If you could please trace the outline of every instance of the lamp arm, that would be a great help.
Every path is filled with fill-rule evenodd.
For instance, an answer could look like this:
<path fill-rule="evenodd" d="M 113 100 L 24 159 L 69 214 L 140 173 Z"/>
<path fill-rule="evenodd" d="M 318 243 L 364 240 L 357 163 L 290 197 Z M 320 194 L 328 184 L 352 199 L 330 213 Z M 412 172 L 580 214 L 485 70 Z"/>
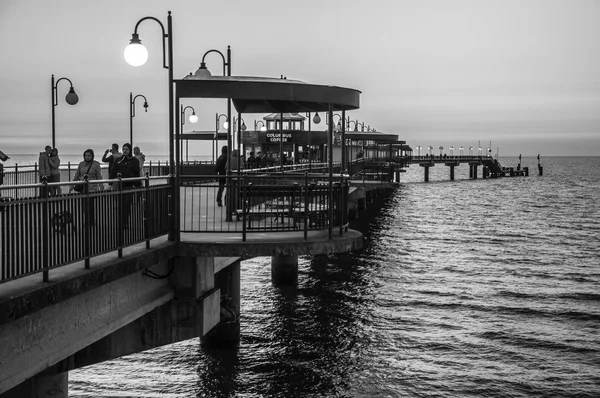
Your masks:
<path fill-rule="evenodd" d="M 138 28 L 140 24 L 144 21 L 149 19 L 152 20 L 156 21 L 160 26 L 162 31 L 163 39 L 163 68 L 168 69 L 169 69 L 171 65 L 167 65 L 166 56 L 166 39 L 170 37 L 165 33 L 165 29 L 164 26 L 161 21 L 156 18 L 151 16 L 147 16 L 139 20 L 136 24 L 134 30 L 134 34 L 137 34 Z M 170 15 L 170 10 L 169 12 L 169 17 Z"/>
<path fill-rule="evenodd" d="M 185 125 L 185 111 L 188 109 L 192 109 L 192 110 L 195 114 L 195 109 L 191 106 L 186 106 L 184 109 L 182 105 L 181 118 L 181 124 L 182 126 Z"/>
<path fill-rule="evenodd" d="M 205 63 L 205 59 L 208 54 L 214 52 L 218 53 L 222 58 L 223 62 L 223 76 L 226 76 L 226 66 L 228 66 L 229 65 L 225 58 L 225 57 L 221 51 L 214 49 L 213 49 L 206 51 L 202 58 L 202 63 Z"/>
<path fill-rule="evenodd" d="M 146 103 L 147 101 L 147 100 L 145 96 L 141 94 L 137 94 L 132 100 L 131 103 L 132 113 L 131 111 L 131 116 L 133 117 L 137 116 L 135 114 L 135 100 L 139 97 L 145 98 L 144 99 Z"/>
<path fill-rule="evenodd" d="M 53 106 L 57 106 L 58 104 L 58 83 L 62 80 L 67 80 L 72 88 L 73 86 L 71 80 L 65 77 L 62 77 L 55 82 L 53 89 Z"/>

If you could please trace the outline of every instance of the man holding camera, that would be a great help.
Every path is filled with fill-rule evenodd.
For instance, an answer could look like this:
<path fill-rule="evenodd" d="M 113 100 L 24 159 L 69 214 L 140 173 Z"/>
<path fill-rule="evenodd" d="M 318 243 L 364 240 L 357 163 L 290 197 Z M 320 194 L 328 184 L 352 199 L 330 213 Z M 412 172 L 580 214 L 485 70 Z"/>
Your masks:
<path fill-rule="evenodd" d="M 104 156 L 102 157 L 102 161 L 108 163 L 109 163 L 108 169 L 109 173 L 109 177 L 112 173 L 112 169 L 123 155 L 123 154 L 119 152 L 119 146 L 117 143 L 113 143 L 111 149 L 106 149 Z M 109 152 L 111 153 L 109 156 Z"/>

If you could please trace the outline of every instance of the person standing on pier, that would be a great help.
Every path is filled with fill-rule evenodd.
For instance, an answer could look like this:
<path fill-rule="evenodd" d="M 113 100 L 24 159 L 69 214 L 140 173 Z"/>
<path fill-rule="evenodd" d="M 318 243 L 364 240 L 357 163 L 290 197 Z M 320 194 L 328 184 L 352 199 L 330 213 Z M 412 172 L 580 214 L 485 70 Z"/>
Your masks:
<path fill-rule="evenodd" d="M 216 170 L 217 175 L 226 176 L 227 169 L 226 169 L 228 153 L 228 146 L 223 146 L 221 151 L 221 155 L 217 158 L 215 172 Z M 219 187 L 217 193 L 217 199 L 216 197 L 217 204 L 220 208 L 222 205 L 222 196 L 225 186 L 226 182 L 226 178 L 222 177 L 218 179 L 219 183 Z"/>
<path fill-rule="evenodd" d="M 60 182 L 60 159 L 58 155 L 58 148 L 53 148 L 48 159 L 51 172 L 51 176 L 49 182 L 55 183 Z M 49 189 L 50 196 L 55 196 L 61 194 L 61 190 L 60 186 L 56 187 L 53 187 Z"/>
<path fill-rule="evenodd" d="M 112 173 L 112 171 L 117 161 L 121 158 L 123 154 L 119 151 L 119 146 L 117 143 L 113 143 L 111 149 L 106 149 L 106 150 L 103 157 L 102 156 L 102 161 L 110 164 L 108 165 L 109 177 Z M 109 151 L 112 154 L 108 155 Z"/>
<path fill-rule="evenodd" d="M 49 161 L 49 157 L 52 150 L 51 146 L 47 145 L 45 148 L 45 151 L 41 152 L 39 157 L 38 164 L 39 169 L 38 170 L 41 183 L 44 177 L 46 177 L 48 183 L 50 181 L 51 171 Z"/>
<path fill-rule="evenodd" d="M 143 169 L 145 160 L 145 155 L 143 154 L 138 146 L 137 146 L 133 148 L 133 152 L 134 156 L 138 161 L 140 170 L 140 176 L 144 177 L 144 173 Z"/>
<path fill-rule="evenodd" d="M 113 166 L 110 179 L 114 179 L 119 176 L 124 179 L 140 177 L 140 169 L 138 159 L 132 156 L 132 146 L 128 142 L 122 145 L 123 154 Z M 132 191 L 123 194 L 122 207 L 121 212 L 123 225 L 124 229 L 128 229 L 129 218 L 131 213 L 131 209 L 133 202 L 133 197 L 136 193 Z M 125 181 L 121 183 L 121 188 L 123 191 L 130 190 L 141 185 L 141 181 Z"/>
<path fill-rule="evenodd" d="M 83 161 L 79 163 L 78 167 L 75 173 L 73 181 L 78 181 L 83 180 L 85 175 L 87 175 L 87 181 L 102 180 L 102 176 L 100 163 L 94 160 L 94 151 L 91 149 L 86 149 L 83 154 Z M 95 198 L 86 196 L 83 202 L 84 217 L 89 211 L 90 222 L 90 226 L 94 226 L 95 224 L 94 204 Z M 89 184 L 89 193 L 97 192 L 103 189 L 103 184 Z M 75 187 L 71 186 L 70 190 L 72 191 Z"/>

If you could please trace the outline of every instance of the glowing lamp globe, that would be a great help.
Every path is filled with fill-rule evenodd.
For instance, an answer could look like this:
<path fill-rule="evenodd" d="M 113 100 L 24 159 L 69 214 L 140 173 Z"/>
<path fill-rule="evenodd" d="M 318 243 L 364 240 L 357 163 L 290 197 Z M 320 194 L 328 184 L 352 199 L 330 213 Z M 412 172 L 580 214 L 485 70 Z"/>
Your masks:
<path fill-rule="evenodd" d="M 226 129 L 228 129 L 229 125 L 227 121 L 226 120 L 223 124 L 223 128 Z"/>
<path fill-rule="evenodd" d="M 73 105 L 77 104 L 79 99 L 77 94 L 75 92 L 73 87 L 71 87 L 68 94 L 67 94 L 65 99 L 66 101 L 69 105 Z"/>
<path fill-rule="evenodd" d="M 192 123 L 196 123 L 198 121 L 198 117 L 194 112 L 191 116 L 190 114 L 189 121 Z"/>
<path fill-rule="evenodd" d="M 141 40 L 139 40 L 138 34 L 133 34 L 129 45 L 125 49 L 124 53 L 124 57 L 127 63 L 132 66 L 137 67 L 145 64 L 148 58 L 148 52 L 146 48 L 142 45 Z"/>
<path fill-rule="evenodd" d="M 267 131 L 267 128 L 264 126 L 263 125 L 260 129 L 260 131 Z"/>

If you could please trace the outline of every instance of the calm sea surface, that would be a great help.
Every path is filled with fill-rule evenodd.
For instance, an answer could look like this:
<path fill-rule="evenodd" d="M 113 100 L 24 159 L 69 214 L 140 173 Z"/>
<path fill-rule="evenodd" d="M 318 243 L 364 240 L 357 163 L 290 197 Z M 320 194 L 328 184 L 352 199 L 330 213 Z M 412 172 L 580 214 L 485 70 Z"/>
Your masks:
<path fill-rule="evenodd" d="M 205 350 L 195 339 L 70 372 L 70 397 L 392 397 L 551 397 L 555 396 L 600 397 L 600 158 L 543 158 L 544 177 L 538 177 L 535 158 L 523 159 L 532 168 L 530 177 L 468 181 L 468 166 L 457 169 L 457 181 L 448 181 L 448 167 L 438 165 L 432 170 L 431 183 L 422 183 L 423 169 L 414 166 L 403 176 L 404 182 L 389 198 L 381 200 L 377 208 L 362 214 L 360 229 L 365 233 L 365 249 L 359 253 L 301 258 L 298 287 L 276 288 L 270 283 L 270 258 L 257 258 L 242 263 L 241 345 L 226 351 Z M 517 159 L 501 159 L 502 164 L 516 166 Z"/>

